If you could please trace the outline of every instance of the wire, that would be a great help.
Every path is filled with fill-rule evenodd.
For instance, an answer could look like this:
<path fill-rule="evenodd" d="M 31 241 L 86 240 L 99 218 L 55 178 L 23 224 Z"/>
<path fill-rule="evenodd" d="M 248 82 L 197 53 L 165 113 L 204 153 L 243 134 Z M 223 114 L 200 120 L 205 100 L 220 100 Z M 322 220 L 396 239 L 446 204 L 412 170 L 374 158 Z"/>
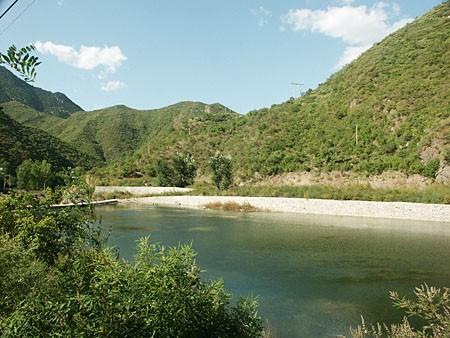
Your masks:
<path fill-rule="evenodd" d="M 33 5 L 36 0 L 32 0 L 15 18 L 10 22 L 8 26 L 7 26 L 0 32 L 0 36 L 4 34 L 21 16 Z M 16 0 L 17 3 L 18 0 Z"/>
<path fill-rule="evenodd" d="M 15 0 L 5 11 L 1 14 L 0 19 L 2 19 L 5 14 L 6 16 L 6 13 L 20 0 Z"/>

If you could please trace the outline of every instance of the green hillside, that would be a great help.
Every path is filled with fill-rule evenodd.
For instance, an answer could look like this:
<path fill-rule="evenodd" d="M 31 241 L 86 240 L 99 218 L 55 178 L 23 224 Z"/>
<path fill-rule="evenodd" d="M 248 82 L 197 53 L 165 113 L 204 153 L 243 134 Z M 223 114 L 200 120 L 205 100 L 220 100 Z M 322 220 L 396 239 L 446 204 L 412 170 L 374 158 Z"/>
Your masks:
<path fill-rule="evenodd" d="M 77 148 L 84 153 L 91 154 L 102 161 L 112 162 L 130 157 L 144 141 L 151 140 L 156 143 L 162 140 L 172 139 L 171 134 L 180 130 L 186 131 L 202 121 L 216 122 L 236 118 L 238 115 L 220 104 L 207 105 L 203 103 L 193 102 L 183 102 L 160 109 L 150 110 L 137 110 L 121 105 L 89 112 L 78 112 L 65 119 L 38 112 L 29 107 L 14 102 L 10 102 L 2 105 L 6 113 L 18 121 L 30 126 L 37 127 L 44 130 Z"/>
<path fill-rule="evenodd" d="M 0 103 L 3 103 L 11 101 L 16 101 L 26 105 L 40 112 L 45 112 L 56 116 L 67 117 L 72 113 L 83 110 L 65 95 L 61 93 L 54 93 L 35 87 L 20 79 L 4 67 L 0 67 Z"/>
<path fill-rule="evenodd" d="M 192 153 L 197 160 L 201 173 L 206 170 L 208 158 L 218 150 L 232 155 L 236 174 L 245 178 L 265 176 L 297 171 L 350 171 L 374 175 L 391 169 L 410 174 L 416 173 L 433 178 L 439 170 L 450 166 L 450 4 L 446 2 L 377 44 L 352 63 L 333 75 L 315 90 L 310 90 L 302 97 L 240 116 L 219 104 L 207 105 L 202 103 L 184 102 L 156 110 L 136 110 L 121 105 L 90 112 L 77 112 L 63 118 L 40 112 L 27 105 L 11 102 L 3 104 L 5 111 L 18 121 L 40 128 L 65 141 L 80 150 L 117 167 L 144 172 L 159 158 L 169 157 L 179 152 Z"/>
<path fill-rule="evenodd" d="M 444 166 L 450 159 L 450 5 L 448 1 L 377 44 L 358 59 L 335 74 L 325 83 L 302 97 L 269 108 L 251 112 L 245 116 L 218 124 L 215 129 L 199 127 L 189 133 L 181 130 L 164 140 L 149 140 L 138 153 L 136 163 L 141 163 L 148 159 L 148 153 L 166 153 L 168 148 L 194 152 L 195 157 L 203 160 L 218 148 L 233 156 L 236 170 L 242 175 L 248 177 L 255 174 L 270 175 L 285 172 L 317 169 L 323 171 L 335 170 L 379 173 L 390 169 L 433 176 L 440 165 Z"/>
<path fill-rule="evenodd" d="M 10 171 L 14 171 L 20 163 L 26 159 L 39 160 L 47 160 L 56 169 L 79 166 L 90 168 L 98 163 L 91 157 L 80 154 L 77 150 L 54 137 L 40 130 L 24 126 L 12 119 L 0 110 L 0 160 L 8 162 Z"/>

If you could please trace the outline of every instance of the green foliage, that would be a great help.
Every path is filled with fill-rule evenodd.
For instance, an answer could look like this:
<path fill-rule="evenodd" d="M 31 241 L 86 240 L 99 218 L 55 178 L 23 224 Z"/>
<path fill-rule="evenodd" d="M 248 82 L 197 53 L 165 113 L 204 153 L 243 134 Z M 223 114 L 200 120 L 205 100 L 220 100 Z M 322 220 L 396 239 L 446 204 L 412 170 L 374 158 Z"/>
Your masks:
<path fill-rule="evenodd" d="M 48 190 L 45 194 L 44 198 L 32 194 L 28 194 L 11 195 L 0 197 L 0 235 L 5 235 L 19 241 L 24 247 L 29 249 L 39 258 L 49 263 L 54 262 L 60 254 L 70 254 L 72 248 L 77 241 L 86 238 L 94 242 L 94 233 L 89 225 L 89 209 L 68 208 L 64 209 L 51 208 L 51 205 L 60 201 L 61 193 L 53 193 Z"/>
<path fill-rule="evenodd" d="M 78 166 L 91 167 L 98 162 L 90 156 L 81 153 L 67 144 L 54 137 L 40 130 L 23 126 L 12 119 L 5 114 L 0 110 L 0 160 L 8 163 L 9 169 L 9 174 L 15 173 L 16 169 L 23 161 L 28 159 L 38 161 L 46 160 L 52 167 L 56 171 L 60 171 L 65 168 Z"/>
<path fill-rule="evenodd" d="M 30 54 L 36 49 L 32 44 L 19 49 L 13 45 L 9 47 L 6 54 L 0 53 L 0 65 L 6 64 L 17 71 L 23 76 L 25 81 L 29 82 L 34 80 L 36 76 L 36 67 L 42 62 L 39 62 L 37 57 Z"/>
<path fill-rule="evenodd" d="M 189 185 L 193 184 L 194 180 L 196 176 L 197 166 L 195 160 L 191 154 L 182 155 L 184 154 L 178 154 L 173 161 L 173 168 L 177 175 L 177 180 L 175 186 L 181 187 L 185 187 Z"/>
<path fill-rule="evenodd" d="M 45 130 L 109 165 L 101 174 L 105 177 L 122 177 L 143 171 L 160 158 L 170 158 L 179 153 L 192 153 L 196 160 L 200 174 L 206 174 L 209 158 L 218 150 L 233 156 L 234 176 L 248 178 L 280 174 L 287 172 L 316 170 L 323 172 L 335 170 L 377 174 L 391 169 L 410 174 L 424 174 L 433 177 L 437 162 L 422 164 L 421 155 L 433 140 L 438 150 L 435 159 L 445 159 L 450 145 L 450 112 L 448 98 L 450 51 L 447 47 L 450 42 L 450 5 L 447 1 L 372 47 L 359 58 L 333 75 L 323 84 L 299 98 L 239 116 L 218 104 L 209 105 L 193 102 L 184 102 L 157 110 L 141 111 L 122 106 L 111 107 L 88 113 L 81 112 L 60 118 L 11 103 L 14 94 L 3 98 L 0 91 L 0 102 L 9 102 L 4 105 L 10 115 L 27 124 Z M 17 100 L 32 108 L 31 100 Z"/>
<path fill-rule="evenodd" d="M 440 289 L 423 284 L 415 289 L 414 294 L 416 299 L 412 300 L 400 296 L 395 292 L 390 292 L 390 297 L 393 302 L 395 308 L 402 310 L 408 318 L 419 318 L 423 324 L 423 328 L 419 330 L 413 328 L 406 316 L 402 323 L 389 326 L 385 324 L 378 324 L 375 326 L 367 327 L 363 319 L 361 324 L 355 329 L 350 330 L 352 338 L 367 338 L 371 337 L 378 338 L 386 336 L 392 338 L 438 338 L 450 336 L 450 290 L 446 288 Z"/>
<path fill-rule="evenodd" d="M 333 186 L 325 185 L 297 186 L 271 186 L 267 185 L 249 186 L 236 186 L 226 190 L 219 190 L 214 186 L 200 185 L 194 186 L 194 191 L 190 194 L 203 195 L 249 196 L 282 197 L 321 199 L 350 200 L 380 201 L 391 202 L 399 201 L 421 203 L 446 204 L 450 204 L 450 186 L 442 184 L 433 184 L 425 188 L 379 188 L 373 188 L 367 185 L 354 184 L 354 185 Z"/>
<path fill-rule="evenodd" d="M 16 170 L 17 182 L 18 188 L 30 190 L 37 190 L 44 189 L 49 186 L 54 179 L 51 166 L 46 160 L 40 161 L 25 160 Z"/>
<path fill-rule="evenodd" d="M 422 173 L 424 176 L 432 178 L 435 178 L 440 166 L 440 161 L 439 159 L 435 159 L 428 162 L 423 166 Z"/>
<path fill-rule="evenodd" d="M 84 337 L 262 337 L 262 321 L 257 312 L 256 300 L 241 299 L 233 307 L 230 302 L 231 296 L 226 293 L 222 282 L 203 282 L 200 277 L 200 269 L 195 262 L 195 253 L 190 246 L 167 248 L 149 243 L 148 237 L 139 241 L 137 254 L 132 263 L 121 259 L 114 251 L 91 239 L 100 239 L 93 230 L 87 214 L 78 209 L 54 209 L 49 206 L 56 197 L 47 195 L 43 199 L 28 194 L 0 197 L 0 312 L 0 336 L 5 337 L 47 337 L 51 336 Z"/>
<path fill-rule="evenodd" d="M 173 186 L 176 179 L 175 176 L 176 176 L 173 167 L 171 167 L 167 161 L 162 160 L 158 160 L 155 164 L 154 168 L 158 182 L 159 185 L 164 187 Z"/>
<path fill-rule="evenodd" d="M 154 171 L 158 180 L 160 186 L 168 186 L 185 187 L 192 184 L 196 176 L 197 167 L 194 159 L 191 154 L 179 154 L 169 162 L 162 160 L 158 160 L 154 167 Z"/>
<path fill-rule="evenodd" d="M 210 157 L 209 164 L 213 174 L 212 178 L 214 183 L 218 189 L 223 190 L 228 189 L 232 185 L 233 181 L 233 166 L 231 157 L 225 156 L 218 151 L 214 156 Z"/>
<path fill-rule="evenodd" d="M 68 98 L 63 93 L 53 93 L 33 86 L 15 76 L 15 75 L 5 68 L 0 66 L 0 103 L 5 103 L 13 101 L 16 104 L 26 106 L 33 110 L 43 113 L 48 116 L 58 117 L 67 117 L 71 114 L 78 111 L 82 111 L 82 108 L 77 105 Z"/>

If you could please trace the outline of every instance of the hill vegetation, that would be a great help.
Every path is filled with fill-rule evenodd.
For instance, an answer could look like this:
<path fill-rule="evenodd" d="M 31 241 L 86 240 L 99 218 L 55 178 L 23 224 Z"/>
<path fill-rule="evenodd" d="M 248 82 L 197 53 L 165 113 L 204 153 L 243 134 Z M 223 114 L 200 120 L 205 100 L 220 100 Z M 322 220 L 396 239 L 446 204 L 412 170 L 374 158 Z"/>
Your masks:
<path fill-rule="evenodd" d="M 0 103 L 3 103 L 11 101 L 16 101 L 26 105 L 40 112 L 45 112 L 55 116 L 68 117 L 72 112 L 82 111 L 82 108 L 77 105 L 73 102 L 65 95 L 61 93 L 53 93 L 33 86 L 17 77 L 11 72 L 4 67 L 0 67 Z"/>
<path fill-rule="evenodd" d="M 392 170 L 434 178 L 442 171 L 450 172 L 450 107 L 448 97 L 450 90 L 450 18 L 450 4 L 446 2 L 374 46 L 355 61 L 333 75 L 315 90 L 310 90 L 299 98 L 233 118 L 214 121 L 206 121 L 199 118 L 187 128 L 173 128 L 170 133 L 156 137 L 147 137 L 133 157 L 122 163 L 121 167 L 144 172 L 156 159 L 169 157 L 175 153 L 192 153 L 199 166 L 199 172 L 204 173 L 207 168 L 208 159 L 218 151 L 232 156 L 235 173 L 242 178 L 247 179 L 298 171 L 350 171 L 370 175 Z M 121 174 L 132 171 L 128 169 L 115 171 Z M 444 176 L 442 181 L 449 181 Z"/>
<path fill-rule="evenodd" d="M 147 139 L 156 142 L 173 138 L 172 134 L 182 130 L 188 133 L 190 129 L 206 121 L 212 123 L 229 120 L 238 117 L 236 113 L 219 104 L 209 105 L 197 102 L 182 102 L 164 108 L 152 110 L 137 110 L 121 105 L 102 109 L 90 112 L 80 112 L 72 114 L 66 118 L 59 118 L 46 113 L 39 112 L 25 105 L 15 102 L 9 102 L 2 105 L 8 115 L 19 121 L 46 131 L 86 153 L 91 154 L 102 161 L 111 162 L 120 160 L 130 157 Z M 155 154 L 152 158 L 156 159 L 159 154 Z"/>
<path fill-rule="evenodd" d="M 358 59 L 335 74 L 325 83 L 302 97 L 269 108 L 251 112 L 244 116 L 218 124 L 213 128 L 195 128 L 189 134 L 180 130 L 169 139 L 156 142 L 150 139 L 137 155 L 138 163 L 147 157 L 147 149 L 163 153 L 169 149 L 179 149 L 193 152 L 195 158 L 201 163 L 217 149 L 232 155 L 235 167 L 242 176 L 250 177 L 257 173 L 264 175 L 272 175 L 291 171 L 330 170 L 351 171 L 373 174 L 389 170 L 398 170 L 410 174 L 417 173 L 434 178 L 439 168 L 449 164 L 450 156 L 450 107 L 448 97 L 450 90 L 450 18 L 450 4 L 446 2 L 373 47 Z"/>
<path fill-rule="evenodd" d="M 428 13 L 375 45 L 356 60 L 333 75 L 316 89 L 307 91 L 302 97 L 240 116 L 219 104 L 208 105 L 192 102 L 183 102 L 157 110 L 136 110 L 121 105 L 89 112 L 79 112 L 60 117 L 45 112 L 26 102 L 10 102 L 3 104 L 5 111 L 14 118 L 28 125 L 40 128 L 108 164 L 108 169 L 95 172 L 104 176 L 133 177 L 136 173 L 154 175 L 154 164 L 159 160 L 172 158 L 177 154 L 192 154 L 198 166 L 198 173 L 202 176 L 208 169 L 208 161 L 217 151 L 232 156 L 234 175 L 244 179 L 251 179 L 297 171 L 331 171 L 354 172 L 370 175 L 392 170 L 435 178 L 442 172 L 450 173 L 450 107 L 448 96 L 450 89 L 450 5 L 447 1 Z"/>
<path fill-rule="evenodd" d="M 86 155 L 82 155 L 72 147 L 57 138 L 37 129 L 24 126 L 12 119 L 0 110 L 0 158 L 2 162 L 2 166 L 7 165 L 9 173 L 14 173 L 17 167 L 24 161 L 28 159 L 41 161 L 46 160 L 52 166 L 54 170 L 58 170 L 69 167 L 80 166 L 90 168 L 99 163 L 93 158 Z"/>

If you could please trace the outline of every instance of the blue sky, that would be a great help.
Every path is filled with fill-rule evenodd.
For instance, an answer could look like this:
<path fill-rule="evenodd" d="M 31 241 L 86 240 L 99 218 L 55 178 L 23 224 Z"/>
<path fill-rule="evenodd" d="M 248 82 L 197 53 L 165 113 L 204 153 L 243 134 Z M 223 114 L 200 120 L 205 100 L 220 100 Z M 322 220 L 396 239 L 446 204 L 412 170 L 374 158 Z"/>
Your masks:
<path fill-rule="evenodd" d="M 398 0 L 394 1 L 352 0 L 231 0 L 227 1 L 209 0 L 134 0 L 130 1 L 108 0 L 21 0 L 0 22 L 0 49 L 4 51 L 10 44 L 23 45 L 35 42 L 42 63 L 34 85 L 53 91 L 63 92 L 86 110 L 121 104 L 143 109 L 160 107 L 185 100 L 203 101 L 209 103 L 220 102 L 241 113 L 283 101 L 299 93 L 291 82 L 305 83 L 303 89 L 312 88 L 323 82 L 337 69 L 386 35 L 439 4 L 440 0 Z M 0 0 L 0 10 L 4 10 L 14 0 Z"/>

